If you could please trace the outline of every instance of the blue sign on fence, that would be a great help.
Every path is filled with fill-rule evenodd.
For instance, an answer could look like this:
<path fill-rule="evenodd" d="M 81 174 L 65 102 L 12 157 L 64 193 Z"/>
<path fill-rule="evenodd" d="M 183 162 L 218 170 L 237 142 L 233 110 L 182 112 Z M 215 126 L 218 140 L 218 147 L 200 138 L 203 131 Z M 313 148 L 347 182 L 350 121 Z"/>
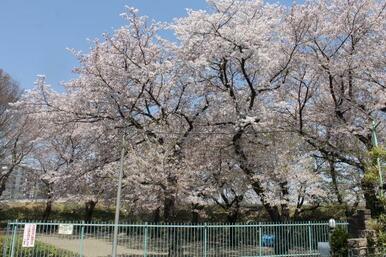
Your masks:
<path fill-rule="evenodd" d="M 274 235 L 267 234 L 263 234 L 262 237 L 262 246 L 267 247 L 272 247 L 274 245 L 275 237 Z"/>

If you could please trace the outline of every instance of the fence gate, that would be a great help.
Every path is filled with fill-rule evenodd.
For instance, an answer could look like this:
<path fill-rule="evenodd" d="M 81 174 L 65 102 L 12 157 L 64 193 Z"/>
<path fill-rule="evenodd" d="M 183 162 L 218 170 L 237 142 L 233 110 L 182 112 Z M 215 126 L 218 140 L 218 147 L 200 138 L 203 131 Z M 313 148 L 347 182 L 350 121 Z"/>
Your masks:
<path fill-rule="evenodd" d="M 315 256 L 319 255 L 317 247 L 319 242 L 327 242 L 329 235 L 328 222 L 304 222 L 302 223 L 264 223 L 242 224 L 202 224 L 198 225 L 182 224 L 120 224 L 119 228 L 117 252 L 119 257 L 137 256 L 150 257 L 162 256 L 173 257 L 218 257 L 297 256 Z M 3 257 L 103 257 L 111 256 L 114 224 L 108 223 L 77 223 L 28 221 L 30 222 L 12 222 L 8 223 L 6 234 L 1 240 Z M 337 222 L 338 226 L 348 227 L 346 222 Z"/>

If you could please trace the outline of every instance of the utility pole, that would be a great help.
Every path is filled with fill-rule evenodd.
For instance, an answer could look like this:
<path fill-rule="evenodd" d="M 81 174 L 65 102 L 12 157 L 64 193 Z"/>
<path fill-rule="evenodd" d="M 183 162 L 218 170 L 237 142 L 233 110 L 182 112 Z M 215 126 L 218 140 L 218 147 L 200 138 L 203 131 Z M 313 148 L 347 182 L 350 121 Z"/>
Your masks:
<path fill-rule="evenodd" d="M 120 162 L 120 166 L 118 180 L 117 196 L 116 203 L 115 218 L 114 225 L 114 229 L 112 249 L 112 257 L 116 257 L 117 255 L 118 234 L 119 222 L 120 209 L 121 195 L 122 182 L 123 174 L 124 162 L 126 143 L 125 136 L 123 133 L 122 140 L 122 145 Z"/>
<path fill-rule="evenodd" d="M 379 175 L 380 191 L 380 196 L 383 197 L 383 175 L 382 171 L 379 157 L 377 157 L 375 161 L 377 163 L 375 163 L 378 170 Z M 379 122 L 377 125 L 374 120 L 372 123 L 371 136 L 371 138 L 372 144 L 374 148 L 378 147 L 378 142 L 376 132 L 377 126 L 378 128 Z"/>

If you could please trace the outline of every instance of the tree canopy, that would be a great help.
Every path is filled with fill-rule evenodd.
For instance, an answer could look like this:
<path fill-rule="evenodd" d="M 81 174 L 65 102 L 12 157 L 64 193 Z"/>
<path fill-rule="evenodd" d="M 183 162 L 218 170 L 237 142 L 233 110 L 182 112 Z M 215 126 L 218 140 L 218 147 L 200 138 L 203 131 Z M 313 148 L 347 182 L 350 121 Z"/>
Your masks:
<path fill-rule="evenodd" d="M 114 194 L 122 135 L 126 136 L 125 174 L 124 193 L 126 202 L 133 208 L 139 206 L 163 213 L 165 221 L 173 221 L 176 206 L 190 204 L 195 211 L 205 204 L 217 204 L 227 211 L 232 222 L 236 220 L 242 201 L 263 206 L 272 220 L 281 221 L 299 217 L 306 209 L 315 209 L 325 203 L 338 203 L 347 207 L 347 214 L 363 199 L 375 216 L 381 212 L 377 184 L 364 179 L 371 146 L 371 121 L 376 120 L 384 122 L 386 105 L 385 70 L 386 59 L 385 2 L 369 0 L 315 0 L 287 7 L 258 0 L 208 0 L 208 10 L 189 10 L 185 17 L 181 17 L 169 24 L 160 23 L 139 15 L 138 9 L 128 8 L 122 16 L 128 24 L 94 42 L 89 53 L 83 54 L 75 52 L 80 64 L 76 70 L 78 77 L 66 83 L 64 93 L 55 92 L 45 82 L 44 77 L 38 77 L 36 89 L 25 94 L 14 106 L 21 113 L 28 116 L 40 136 L 34 140 L 35 146 L 30 157 L 41 174 L 37 177 L 58 188 L 52 193 L 62 197 L 70 195 L 68 187 L 77 187 L 77 197 L 95 202 L 112 199 Z M 174 41 L 163 38 L 160 32 L 166 29 L 172 30 L 178 38 Z"/>

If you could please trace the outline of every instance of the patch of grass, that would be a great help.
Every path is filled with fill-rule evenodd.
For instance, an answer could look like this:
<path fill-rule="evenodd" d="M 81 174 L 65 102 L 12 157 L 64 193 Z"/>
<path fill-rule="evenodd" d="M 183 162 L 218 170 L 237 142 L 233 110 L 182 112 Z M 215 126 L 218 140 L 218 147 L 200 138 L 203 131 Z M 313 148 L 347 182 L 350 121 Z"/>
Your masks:
<path fill-rule="evenodd" d="M 0 207 L 0 223 L 5 223 L 9 220 L 41 220 L 44 212 L 45 204 L 44 202 L 23 202 L 25 203 L 15 202 L 17 203 L 3 204 Z M 84 210 L 83 205 L 65 202 L 66 203 L 54 203 L 53 208 L 51 214 L 49 218 L 51 220 L 79 220 L 79 221 L 84 219 Z M 100 221 L 108 221 L 114 219 L 114 213 L 113 209 L 101 205 L 94 210 L 94 216 L 93 220 Z"/>

